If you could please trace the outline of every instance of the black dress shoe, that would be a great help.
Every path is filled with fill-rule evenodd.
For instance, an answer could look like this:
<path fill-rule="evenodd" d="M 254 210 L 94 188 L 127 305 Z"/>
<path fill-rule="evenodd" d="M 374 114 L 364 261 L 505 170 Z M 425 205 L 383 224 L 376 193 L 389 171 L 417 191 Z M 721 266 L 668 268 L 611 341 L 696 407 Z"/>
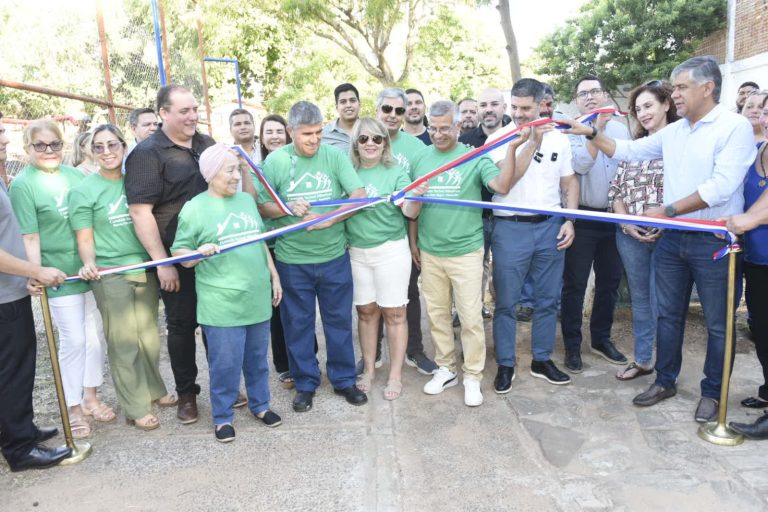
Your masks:
<path fill-rule="evenodd" d="M 51 439 L 57 435 L 59 431 L 56 427 L 50 427 L 48 428 L 38 428 L 36 440 L 38 444 Z"/>
<path fill-rule="evenodd" d="M 540 378 L 547 380 L 549 383 L 557 385 L 565 385 L 570 383 L 571 381 L 570 377 L 558 369 L 554 363 L 550 360 L 544 361 L 532 361 L 530 373 L 533 377 Z"/>
<path fill-rule="evenodd" d="M 353 405 L 361 405 L 366 404 L 368 400 L 366 394 L 354 385 L 347 388 L 341 389 L 334 389 L 334 393 L 339 395 L 344 396 L 347 402 Z"/>
<path fill-rule="evenodd" d="M 41 445 L 37 445 L 26 455 L 12 462 L 8 461 L 11 471 L 16 472 L 31 469 L 45 469 L 56 465 L 64 459 L 71 455 L 71 449 L 66 447 L 50 448 Z"/>
<path fill-rule="evenodd" d="M 673 396 L 676 395 L 676 389 L 673 385 L 671 388 L 664 388 L 654 383 L 647 391 L 636 396 L 633 400 L 633 404 L 637 406 L 652 406 L 660 401 Z"/>
<path fill-rule="evenodd" d="M 497 374 L 494 381 L 494 391 L 498 394 L 504 394 L 509 392 L 512 386 L 512 382 L 515 378 L 515 369 L 516 368 L 502 365 L 498 365 Z"/>
<path fill-rule="evenodd" d="M 768 407 L 768 401 L 764 400 L 759 397 L 749 397 L 744 399 L 740 402 L 743 407 L 759 409 Z"/>
<path fill-rule="evenodd" d="M 733 430 L 752 440 L 763 440 L 768 439 L 768 414 L 764 414 L 755 421 L 755 422 L 751 424 L 731 422 L 729 425 Z"/>
<path fill-rule="evenodd" d="M 572 351 L 567 350 L 564 363 L 566 368 L 573 374 L 580 373 L 583 371 L 583 367 L 580 353 L 578 350 Z"/>
<path fill-rule="evenodd" d="M 612 341 L 606 341 L 601 344 L 591 346 L 591 352 L 601 357 L 614 364 L 620 364 L 622 365 L 627 363 L 627 358 L 620 352 L 616 348 Z"/>
<path fill-rule="evenodd" d="M 309 411 L 312 407 L 313 399 L 314 395 L 314 391 L 297 391 L 293 401 L 293 408 L 295 412 L 305 412 Z"/>

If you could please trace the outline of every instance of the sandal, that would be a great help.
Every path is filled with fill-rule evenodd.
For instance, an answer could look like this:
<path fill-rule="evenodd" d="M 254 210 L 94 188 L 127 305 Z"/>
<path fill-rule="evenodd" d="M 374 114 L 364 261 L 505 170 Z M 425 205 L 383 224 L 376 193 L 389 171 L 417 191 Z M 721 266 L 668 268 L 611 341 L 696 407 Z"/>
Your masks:
<path fill-rule="evenodd" d="M 651 368 L 645 368 L 639 365 L 635 362 L 631 362 L 624 370 L 619 371 L 616 375 L 617 380 L 626 381 L 631 380 L 641 376 L 652 374 L 654 370 Z"/>
<path fill-rule="evenodd" d="M 402 390 L 402 382 L 398 380 L 390 379 L 384 389 L 383 395 L 386 400 L 395 400 L 400 397 Z"/>
<path fill-rule="evenodd" d="M 286 389 L 292 389 L 295 385 L 294 379 L 292 377 L 289 371 L 279 373 L 278 379 L 282 386 Z"/>
<path fill-rule="evenodd" d="M 159 407 L 172 407 L 178 405 L 178 397 L 174 394 L 170 393 L 154 401 Z"/>
<path fill-rule="evenodd" d="M 149 414 L 139 419 L 130 419 L 126 418 L 126 423 L 129 425 L 135 426 L 138 430 L 149 431 L 159 428 L 160 426 L 159 420 L 152 414 Z"/>
<path fill-rule="evenodd" d="M 82 407 L 83 415 L 92 417 L 93 419 L 97 421 L 106 423 L 115 420 L 116 416 L 114 410 L 103 402 L 99 402 L 99 403 L 96 407 L 88 409 L 84 404 Z"/>
<path fill-rule="evenodd" d="M 373 377 L 371 373 L 364 372 L 358 376 L 356 385 L 358 389 L 364 393 L 369 392 L 371 388 Z"/>
<path fill-rule="evenodd" d="M 84 417 L 81 416 L 73 418 L 70 418 L 70 427 L 73 439 L 81 439 L 89 437 L 91 433 L 91 429 L 90 425 Z"/>

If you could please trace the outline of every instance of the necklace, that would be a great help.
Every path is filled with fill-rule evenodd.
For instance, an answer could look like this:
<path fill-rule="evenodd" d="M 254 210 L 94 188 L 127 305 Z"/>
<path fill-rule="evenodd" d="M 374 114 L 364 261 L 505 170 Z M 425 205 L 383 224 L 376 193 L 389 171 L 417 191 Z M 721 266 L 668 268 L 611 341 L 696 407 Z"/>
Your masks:
<path fill-rule="evenodd" d="M 760 188 L 764 188 L 766 185 L 768 176 L 766 174 L 766 170 L 764 162 L 765 153 L 765 149 L 768 143 L 763 143 L 760 154 L 758 159 L 760 164 L 762 178 L 759 180 L 758 185 Z"/>

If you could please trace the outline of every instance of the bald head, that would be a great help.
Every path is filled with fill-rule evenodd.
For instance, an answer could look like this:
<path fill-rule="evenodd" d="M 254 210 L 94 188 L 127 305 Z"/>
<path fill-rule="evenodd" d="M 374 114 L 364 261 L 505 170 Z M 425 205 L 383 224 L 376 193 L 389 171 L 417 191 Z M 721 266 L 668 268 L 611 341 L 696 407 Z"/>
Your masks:
<path fill-rule="evenodd" d="M 502 120 L 507 108 L 502 92 L 498 89 L 494 88 L 489 88 L 482 91 L 478 100 L 478 113 L 483 130 L 487 134 L 495 132 L 502 124 Z"/>

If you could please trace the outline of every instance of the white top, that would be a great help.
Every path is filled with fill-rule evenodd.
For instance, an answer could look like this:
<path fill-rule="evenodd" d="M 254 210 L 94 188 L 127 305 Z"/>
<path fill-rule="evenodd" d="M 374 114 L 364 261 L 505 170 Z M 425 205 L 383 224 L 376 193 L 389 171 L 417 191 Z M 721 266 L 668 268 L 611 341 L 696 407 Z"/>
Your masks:
<path fill-rule="evenodd" d="M 679 217 L 706 220 L 716 220 L 722 217 L 743 212 L 743 182 L 749 168 L 757 155 L 751 123 L 742 116 L 729 111 L 718 105 L 692 127 L 686 119 L 681 119 L 650 136 L 633 141 L 616 141 L 616 151 L 613 158 L 621 160 L 647 160 L 664 158 L 664 200 L 667 205 L 697 192 L 709 207 Z"/>
<path fill-rule="evenodd" d="M 508 194 L 504 195 L 497 194 L 493 196 L 493 202 L 517 205 L 533 208 L 561 208 L 560 178 L 574 174 L 571 162 L 572 158 L 570 142 L 567 136 L 557 131 L 545 133 L 538 153 L 541 155 L 540 160 L 532 158 L 529 167 L 521 179 L 513 186 Z M 488 156 L 497 164 L 507 155 L 508 143 L 489 152 Z M 531 215 L 526 212 L 517 212 L 505 210 L 493 210 L 494 216 Z M 489 136 L 487 143 L 499 138 L 510 130 L 498 130 Z M 523 145 L 517 148 L 517 155 L 522 151 Z"/>

